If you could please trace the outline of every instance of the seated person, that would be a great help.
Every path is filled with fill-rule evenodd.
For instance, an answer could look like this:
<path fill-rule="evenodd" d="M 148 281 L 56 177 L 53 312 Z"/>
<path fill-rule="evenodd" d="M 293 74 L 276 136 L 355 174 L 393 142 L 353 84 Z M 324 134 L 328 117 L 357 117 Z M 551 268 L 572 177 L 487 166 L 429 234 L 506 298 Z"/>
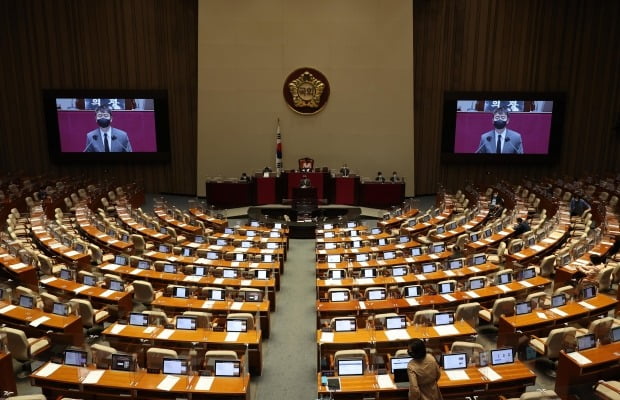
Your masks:
<path fill-rule="evenodd" d="M 383 183 L 385 182 L 385 177 L 383 176 L 381 171 L 379 171 L 375 179 L 375 181 Z"/>
<path fill-rule="evenodd" d="M 310 188 L 311 186 L 311 182 L 309 178 L 304 174 L 301 179 L 299 184 L 300 186 L 300 188 Z"/>
<path fill-rule="evenodd" d="M 515 236 L 518 236 L 522 234 L 531 230 L 531 228 L 527 221 L 519 217 L 519 218 L 516 219 L 517 223 L 514 228 L 514 232 Z"/>
<path fill-rule="evenodd" d="M 350 169 L 348 167 L 346 163 L 345 163 L 341 169 L 340 168 L 340 173 L 342 177 L 348 177 L 350 173 Z"/>
<path fill-rule="evenodd" d="M 390 178 L 390 182 L 394 183 L 396 182 L 400 182 L 401 179 L 398 176 L 396 171 L 393 171 L 393 173 L 391 177 Z"/>
<path fill-rule="evenodd" d="M 249 180 L 249 177 L 244 171 L 239 179 L 239 182 L 249 182 L 250 178 Z"/>
<path fill-rule="evenodd" d="M 583 199 L 579 193 L 576 193 L 570 202 L 569 206 L 570 212 L 570 216 L 581 216 L 586 210 L 591 209 L 590 205 Z"/>
<path fill-rule="evenodd" d="M 586 284 L 590 284 L 594 285 L 598 287 L 598 281 L 597 281 L 599 272 L 605 267 L 602 257 L 596 254 L 590 254 L 590 265 L 583 265 L 579 264 L 577 267 L 578 272 L 575 274 L 574 278 L 580 281 L 578 286 L 582 287 Z"/>

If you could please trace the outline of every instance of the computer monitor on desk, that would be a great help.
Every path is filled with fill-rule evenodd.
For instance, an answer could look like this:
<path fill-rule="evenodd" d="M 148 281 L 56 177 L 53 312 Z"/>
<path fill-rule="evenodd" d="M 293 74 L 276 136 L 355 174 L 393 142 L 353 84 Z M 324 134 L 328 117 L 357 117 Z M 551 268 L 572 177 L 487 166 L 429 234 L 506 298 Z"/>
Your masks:
<path fill-rule="evenodd" d="M 583 288 L 581 294 L 582 300 L 587 300 L 592 298 L 596 296 L 596 287 L 593 285 L 588 285 Z"/>
<path fill-rule="evenodd" d="M 192 316 L 177 316 L 176 319 L 175 323 L 175 327 L 176 329 L 185 330 L 196 330 L 197 325 L 196 321 L 196 317 Z"/>
<path fill-rule="evenodd" d="M 329 292 L 329 301 L 334 302 L 342 302 L 349 301 L 349 291 L 343 290 L 333 290 Z"/>
<path fill-rule="evenodd" d="M 338 376 L 360 376 L 364 374 L 364 359 L 339 359 L 337 366 L 337 372 Z"/>
<path fill-rule="evenodd" d="M 364 278 L 376 278 L 377 276 L 377 269 L 375 268 L 362 268 L 361 271 L 361 277 Z"/>
<path fill-rule="evenodd" d="M 400 266 L 395 266 L 391 268 L 392 273 L 390 274 L 394 277 L 397 277 L 404 276 L 408 274 L 408 270 L 407 266 L 402 265 Z"/>
<path fill-rule="evenodd" d="M 512 348 L 503 348 L 501 349 L 491 350 L 491 365 L 494 366 L 499 365 L 510 364 L 514 362 L 514 354 Z"/>
<path fill-rule="evenodd" d="M 434 325 L 436 326 L 449 325 L 454 323 L 454 313 L 452 312 L 441 312 L 443 313 L 438 313 L 434 315 Z"/>
<path fill-rule="evenodd" d="M 164 358 L 162 361 L 162 374 L 179 375 L 186 375 L 188 372 L 188 360 L 175 358 Z"/>
<path fill-rule="evenodd" d="M 387 294 L 385 288 L 381 288 L 379 289 L 375 289 L 367 290 L 366 293 L 367 300 L 370 301 L 385 300 Z"/>
<path fill-rule="evenodd" d="M 589 349 L 596 347 L 596 339 L 594 334 L 587 334 L 579 336 L 576 338 L 577 342 L 577 351 L 581 351 Z"/>
<path fill-rule="evenodd" d="M 190 290 L 186 287 L 180 286 L 174 286 L 173 289 L 172 293 L 172 297 L 177 298 L 189 298 L 190 294 Z"/>
<path fill-rule="evenodd" d="M 469 280 L 468 284 L 470 290 L 474 290 L 479 289 L 485 287 L 486 282 L 486 278 L 482 277 L 478 278 L 477 278 Z"/>
<path fill-rule="evenodd" d="M 65 350 L 63 356 L 63 364 L 65 365 L 78 366 L 82 367 L 87 365 L 87 352 L 82 350 Z"/>
<path fill-rule="evenodd" d="M 444 370 L 448 370 L 463 369 L 467 368 L 467 353 L 454 353 L 452 354 L 442 354 L 441 359 L 441 365 Z"/>
<path fill-rule="evenodd" d="M 551 307 L 554 308 L 564 306 L 567 302 L 567 298 L 565 294 L 562 293 L 557 295 L 552 296 L 551 301 Z"/>
<path fill-rule="evenodd" d="M 241 370 L 241 364 L 239 360 L 214 360 L 214 375 L 217 377 L 239 377 Z"/>
<path fill-rule="evenodd" d="M 68 304 L 58 302 L 54 302 L 53 304 L 52 311 L 53 314 L 61 316 L 67 316 L 69 312 L 69 309 Z"/>
<path fill-rule="evenodd" d="M 400 316 L 394 316 L 386 317 L 385 320 L 385 328 L 386 330 L 397 329 L 405 329 L 407 326 L 406 316 L 402 315 L 398 315 Z"/>
<path fill-rule="evenodd" d="M 337 332 L 352 332 L 356 331 L 356 319 L 353 317 L 349 318 L 339 318 L 335 320 L 334 325 L 334 330 Z"/>
<path fill-rule="evenodd" d="M 224 289 L 217 289 L 213 288 L 215 289 L 208 289 L 207 292 L 207 299 L 210 300 L 217 301 L 221 301 L 225 300 L 226 296 L 226 290 Z"/>
<path fill-rule="evenodd" d="M 520 302 L 516 304 L 515 309 L 515 314 L 518 315 L 528 314 L 532 312 L 531 302 L 527 301 L 525 302 Z"/>
<path fill-rule="evenodd" d="M 424 263 L 426 264 L 422 264 L 422 272 L 425 274 L 435 272 L 437 271 L 437 267 L 436 264 L 432 263 Z"/>
<path fill-rule="evenodd" d="M 35 298 L 32 296 L 30 296 L 22 294 L 19 298 L 19 306 L 24 308 L 33 309 L 35 305 Z"/>
<path fill-rule="evenodd" d="M 394 382 L 397 384 L 406 382 L 407 384 L 409 380 L 408 377 L 407 368 L 408 364 L 412 359 L 412 357 L 393 357 L 390 361 L 390 369 L 393 376 Z"/>
<path fill-rule="evenodd" d="M 247 332 L 247 321 L 246 319 L 238 318 L 230 318 L 226 320 L 226 331 L 229 332 Z"/>
<path fill-rule="evenodd" d="M 145 327 L 148 326 L 148 315 L 145 314 L 132 312 L 129 316 L 129 325 Z"/>
<path fill-rule="evenodd" d="M 119 353 L 114 353 L 111 357 L 111 369 L 118 371 L 133 371 L 135 368 L 135 364 L 133 355 L 129 354 Z"/>
<path fill-rule="evenodd" d="M 423 289 L 421 285 L 410 285 L 404 287 L 403 296 L 403 297 L 407 298 L 420 297 L 423 293 Z"/>

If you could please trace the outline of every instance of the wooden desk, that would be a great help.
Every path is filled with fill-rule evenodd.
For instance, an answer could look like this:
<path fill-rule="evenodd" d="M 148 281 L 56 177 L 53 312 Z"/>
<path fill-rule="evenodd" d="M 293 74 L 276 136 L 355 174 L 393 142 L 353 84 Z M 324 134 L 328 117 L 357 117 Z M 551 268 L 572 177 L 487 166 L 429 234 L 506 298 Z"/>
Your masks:
<path fill-rule="evenodd" d="M 158 385 L 170 375 L 147 373 L 143 370 L 135 372 L 100 370 L 47 363 L 29 376 L 33 385 L 41 387 L 44 395 L 48 398 L 56 398 L 60 396 L 78 396 L 90 399 L 108 399 L 125 398 L 145 400 L 185 398 L 192 400 L 213 399 L 219 399 L 250 400 L 250 375 L 238 377 L 217 377 L 177 376 L 178 380 L 170 390 L 159 389 Z M 101 374 L 100 378 L 93 383 L 84 383 L 84 378 L 91 379 L 90 373 Z M 205 390 L 200 388 L 199 383 L 211 381 L 209 388 Z M 51 374 L 45 374 L 52 367 L 58 367 Z"/>
<path fill-rule="evenodd" d="M 61 316 L 45 312 L 40 308 L 28 309 L 17 306 L 11 305 L 5 302 L 0 302 L 0 320 L 10 326 L 24 331 L 28 337 L 39 337 L 45 335 L 49 331 L 53 331 L 53 340 L 56 342 L 78 346 L 82 346 L 84 342 L 84 338 L 82 322 L 81 318 L 75 315 L 67 316 Z"/>
<path fill-rule="evenodd" d="M 535 310 L 534 312 L 517 316 L 503 317 L 500 318 L 497 343 L 498 347 L 511 346 L 516 347 L 520 336 L 535 334 L 538 336 L 543 336 L 552 329 L 567 322 L 583 319 L 590 319 L 614 309 L 618 301 L 604 294 L 598 294 L 597 296 L 584 302 L 570 302 L 563 306 L 556 308 L 560 310 L 560 314 L 552 311 L 554 309 L 544 310 Z"/>
<path fill-rule="evenodd" d="M 591 386 L 600 380 L 617 380 L 620 375 L 620 342 L 616 342 L 576 353 L 586 358 L 591 362 L 582 364 L 573 358 L 576 354 L 572 353 L 568 354 L 563 351 L 560 354 L 558 362 L 555 391 L 563 399 L 569 399 L 573 388 L 582 385 L 586 385 Z"/>
<path fill-rule="evenodd" d="M 465 250 L 466 254 L 473 254 L 483 252 L 489 247 L 494 247 L 507 238 L 511 237 L 514 233 L 513 229 L 509 227 L 505 227 L 501 232 L 495 233 L 491 236 L 487 238 L 479 240 L 475 242 L 470 242 L 465 245 Z"/>
<path fill-rule="evenodd" d="M 506 268 L 512 268 L 514 264 L 519 264 L 524 266 L 537 261 L 536 259 L 548 254 L 555 250 L 565 239 L 568 235 L 569 230 L 569 226 L 564 225 L 561 227 L 556 227 L 553 235 L 544 239 L 529 247 L 527 247 L 514 254 L 506 254 Z"/>
<path fill-rule="evenodd" d="M 189 214 L 195 217 L 203 222 L 208 226 L 219 232 L 223 232 L 224 228 L 228 226 L 227 220 L 217 218 L 213 217 L 199 208 L 189 207 Z"/>
<path fill-rule="evenodd" d="M 517 397 L 524 392 L 526 387 L 535 384 L 536 375 L 522 362 L 517 361 L 513 364 L 489 367 L 502 377 L 492 382 L 482 373 L 487 368 L 468 367 L 465 371 L 470 379 L 451 381 L 443 370 L 438 384 L 444 400 L 461 400 L 475 397 L 479 400 L 496 400 L 499 394 L 509 397 Z M 326 386 L 321 385 L 321 376 L 317 373 L 317 395 L 332 395 L 335 400 L 352 398 L 359 399 L 365 397 L 373 397 L 379 399 L 407 399 L 408 387 L 403 388 L 389 387 L 380 387 L 377 375 L 369 374 L 361 376 L 340 377 L 341 390 L 331 393 Z M 392 376 L 388 375 L 390 384 L 394 382 Z"/>
<path fill-rule="evenodd" d="M 452 214 L 453 209 L 446 209 L 440 214 L 436 216 L 431 218 L 428 222 L 419 222 L 413 226 L 405 226 L 400 228 L 401 233 L 406 234 L 413 237 L 418 235 L 434 227 L 439 224 L 444 222 L 448 220 Z"/>
<path fill-rule="evenodd" d="M 415 216 L 419 213 L 419 209 L 410 209 L 403 213 L 402 215 L 390 217 L 389 219 L 385 219 L 377 222 L 377 226 L 381 227 L 385 230 L 400 227 L 401 224 L 411 217 Z"/>
<path fill-rule="evenodd" d="M 82 266 L 90 265 L 90 255 L 87 253 L 80 253 L 71 248 L 65 246 L 49 234 L 43 225 L 33 225 L 31 229 L 35 241 L 40 245 L 42 249 L 46 249 L 48 254 L 53 254 L 58 258 L 69 264 L 76 264 Z"/>
<path fill-rule="evenodd" d="M 10 278 L 22 283 L 31 288 L 36 288 L 38 284 L 38 278 L 37 269 L 31 265 L 22 263 L 21 260 L 9 254 L 4 248 L 0 247 L 0 265 L 2 268 L 3 274 Z"/>
<path fill-rule="evenodd" d="M 175 228 L 175 229 L 179 235 L 193 235 L 202 234 L 202 229 L 201 227 L 188 224 L 183 221 L 180 221 L 167 214 L 166 209 L 162 207 L 155 207 L 154 210 L 155 215 L 162 221 L 171 226 Z"/>
<path fill-rule="evenodd" d="M 560 287 L 566 285 L 573 277 L 573 276 L 577 271 L 577 267 L 581 264 L 588 264 L 590 261 L 590 255 L 594 254 L 602 256 L 607 253 L 613 244 L 613 243 L 606 241 L 601 241 L 590 250 L 569 264 L 556 269 L 556 273 L 554 280 L 556 287 Z"/>
<path fill-rule="evenodd" d="M 0 391 L 8 391 L 17 394 L 17 389 L 16 385 L 15 376 L 13 373 L 13 368 L 12 357 L 10 353 L 5 353 L 0 350 L 0 371 L 4 371 L 6 372 L 0 375 Z"/>
<path fill-rule="evenodd" d="M 147 241 L 160 242 L 166 242 L 170 239 L 170 235 L 159 232 L 155 229 L 149 228 L 139 223 L 134 219 L 129 211 L 126 207 L 116 206 L 116 211 L 117 215 L 123 224 L 131 231 L 138 234 L 142 235 Z"/>
<path fill-rule="evenodd" d="M 231 312 L 246 312 L 254 314 L 258 313 L 260 320 L 260 327 L 263 338 L 269 338 L 270 334 L 270 321 L 269 300 L 264 299 L 262 302 L 235 302 L 231 300 L 225 301 L 215 301 L 192 298 L 188 299 L 160 296 L 151 303 L 153 306 L 161 308 L 166 311 L 171 311 L 175 314 L 179 314 L 186 310 L 192 310 L 209 312 L 217 316 L 224 316 Z"/>
<path fill-rule="evenodd" d="M 454 229 L 446 231 L 443 233 L 433 235 L 432 238 L 434 240 L 447 242 L 448 241 L 454 241 L 460 235 L 467 232 L 474 231 L 483 224 L 486 220 L 488 216 L 488 210 L 485 209 L 479 212 L 474 218 L 462 225 L 458 226 Z"/>
<path fill-rule="evenodd" d="M 251 374 L 260 376 L 262 372 L 262 330 L 252 330 L 238 334 L 204 329 L 189 330 L 167 329 L 160 327 L 140 327 L 115 323 L 107 327 L 102 333 L 110 341 L 112 346 L 116 348 L 123 348 L 123 351 L 133 352 L 142 348 L 141 342 L 147 343 L 151 346 L 168 348 L 186 352 L 190 347 L 198 351 L 198 357 L 203 357 L 207 347 L 211 350 L 218 349 L 238 350 L 245 354 L 247 348 L 249 370 Z"/>
<path fill-rule="evenodd" d="M 115 253 L 131 254 L 133 250 L 133 243 L 122 241 L 110 236 L 105 232 L 100 231 L 96 226 L 91 224 L 90 219 L 84 214 L 80 216 L 76 214 L 76 220 L 79 230 L 87 237 L 89 241 L 105 248 Z"/>

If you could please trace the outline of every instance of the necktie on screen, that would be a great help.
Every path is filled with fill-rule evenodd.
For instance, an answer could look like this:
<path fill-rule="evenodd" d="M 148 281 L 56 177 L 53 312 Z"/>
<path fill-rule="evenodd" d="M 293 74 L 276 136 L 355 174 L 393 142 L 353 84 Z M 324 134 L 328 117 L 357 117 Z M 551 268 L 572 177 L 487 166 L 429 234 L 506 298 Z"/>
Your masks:
<path fill-rule="evenodd" d="M 107 133 L 104 133 L 104 151 L 106 152 L 110 152 L 110 150 L 108 142 L 108 137 Z"/>
<path fill-rule="evenodd" d="M 497 139 L 496 148 L 496 152 L 497 154 L 501 153 L 501 147 L 502 135 L 498 135 Z"/>

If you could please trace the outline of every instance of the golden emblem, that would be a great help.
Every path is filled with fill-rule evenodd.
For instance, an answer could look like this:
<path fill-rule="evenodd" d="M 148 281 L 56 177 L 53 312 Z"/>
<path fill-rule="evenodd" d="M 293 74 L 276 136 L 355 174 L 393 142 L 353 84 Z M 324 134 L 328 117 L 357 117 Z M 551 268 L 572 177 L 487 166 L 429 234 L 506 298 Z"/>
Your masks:
<path fill-rule="evenodd" d="M 283 89 L 285 100 L 289 106 L 295 111 L 302 114 L 313 114 L 319 112 L 325 105 L 329 96 L 329 84 L 323 73 L 311 68 L 300 68 L 291 73 L 286 80 Z"/>

